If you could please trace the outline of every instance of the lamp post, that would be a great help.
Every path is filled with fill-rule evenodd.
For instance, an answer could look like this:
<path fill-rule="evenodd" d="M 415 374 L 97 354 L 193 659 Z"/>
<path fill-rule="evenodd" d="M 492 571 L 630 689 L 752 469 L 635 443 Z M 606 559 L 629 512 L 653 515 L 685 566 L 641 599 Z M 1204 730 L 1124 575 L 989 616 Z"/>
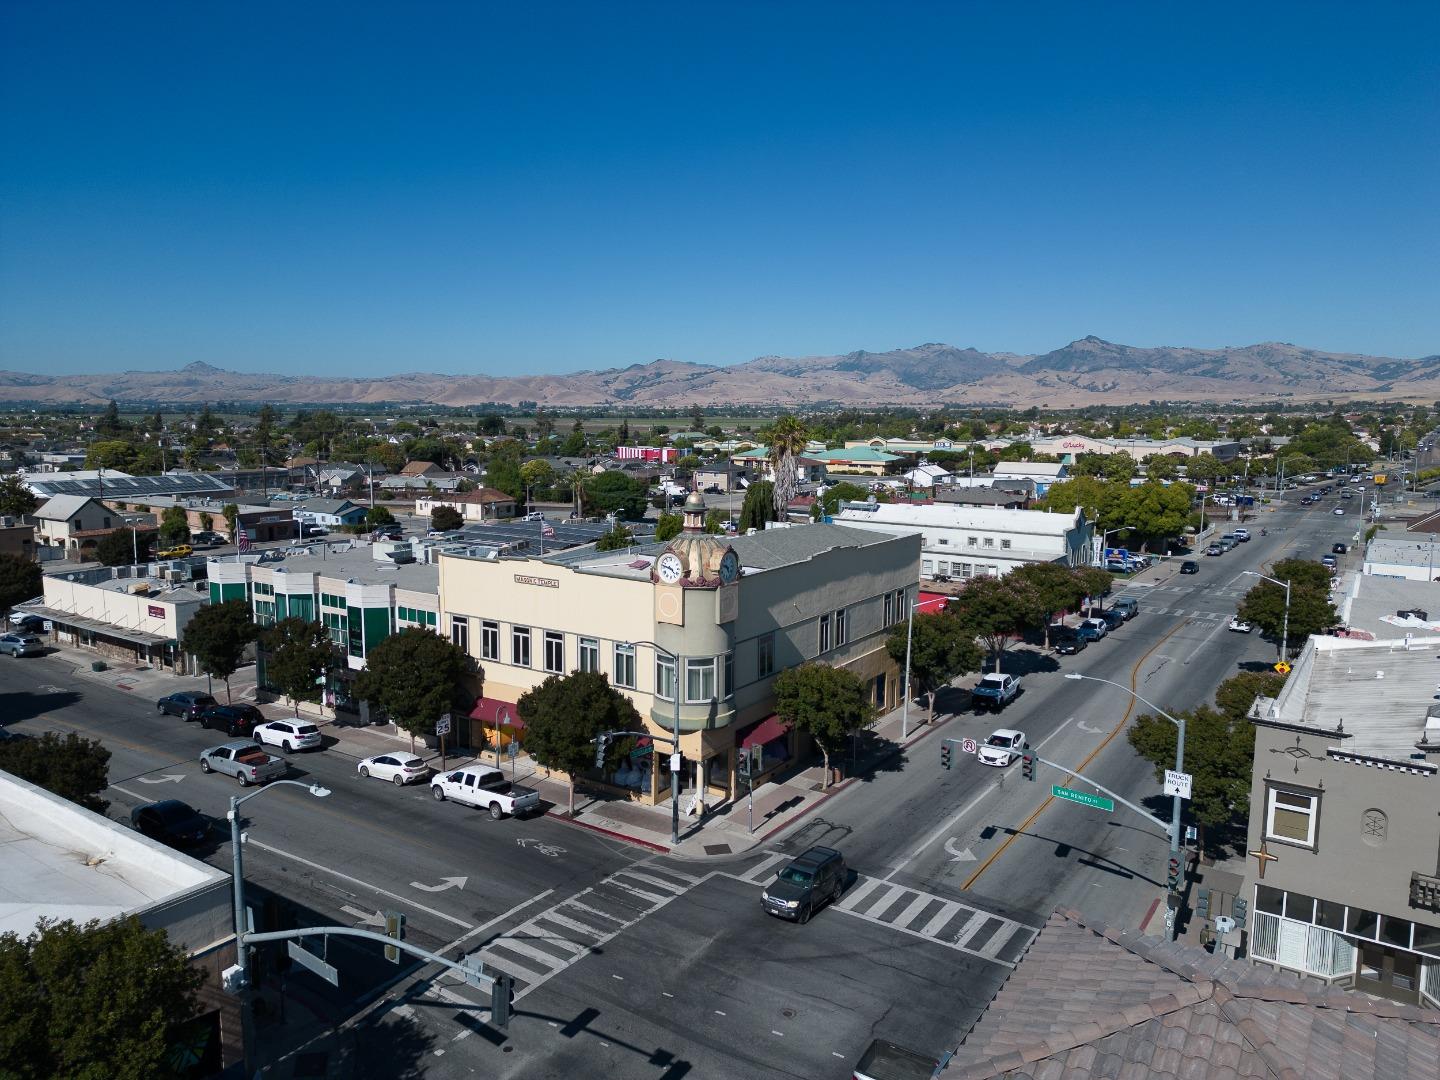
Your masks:
<path fill-rule="evenodd" d="M 1118 688 L 1174 724 L 1177 729 L 1177 742 L 1175 764 L 1175 772 L 1183 772 L 1186 726 L 1185 721 L 1172 716 L 1122 683 L 1074 672 L 1065 674 L 1065 679 L 1098 682 Z M 1170 832 L 1170 852 L 1172 858 L 1178 858 L 1180 850 L 1181 798 L 1177 793 L 1173 798 Z M 1174 908 L 1167 908 L 1167 922 L 1173 938 L 1177 923 Z"/>
<path fill-rule="evenodd" d="M 1288 660 L 1288 619 L 1291 597 L 1291 585 L 1289 581 L 1283 581 L 1252 570 L 1246 570 L 1241 573 L 1247 576 L 1255 576 L 1284 587 L 1285 593 L 1285 602 L 1282 625 L 1281 660 Z"/>
<path fill-rule="evenodd" d="M 907 639 L 902 708 L 902 742 L 908 737 L 908 709 L 911 696 L 911 653 L 913 633 L 913 623 L 915 611 L 921 607 L 921 602 L 917 601 L 909 604 L 907 614 Z"/>
<path fill-rule="evenodd" d="M 251 1045 L 248 1031 L 250 1024 L 249 972 L 247 950 L 245 942 L 247 929 L 245 916 L 242 841 L 239 807 L 245 802 L 268 792 L 281 785 L 292 785 L 304 788 L 317 797 L 326 797 L 331 794 L 330 790 L 318 784 L 308 784 L 292 780 L 276 780 L 245 796 L 232 796 L 227 816 L 231 827 L 232 862 L 233 916 L 237 951 L 236 960 L 239 977 L 237 981 L 241 995 L 242 1025 L 244 1029 L 243 1049 L 246 1059 L 245 1076 L 251 1075 L 248 1061 Z"/>
<path fill-rule="evenodd" d="M 678 755 L 680 751 L 680 692 L 683 664 L 683 658 L 652 641 L 642 640 L 626 642 L 630 645 L 645 645 L 670 658 L 674 664 L 674 706 L 672 731 L 673 739 L 673 754 Z M 679 772 L 671 758 L 672 846 L 679 846 Z"/>
<path fill-rule="evenodd" d="M 1133 530 L 1134 526 L 1127 525 L 1108 530 L 1102 531 L 1102 540 L 1097 551 L 1095 565 L 1098 566 L 1104 566 L 1104 553 L 1108 536 L 1119 532 Z"/>

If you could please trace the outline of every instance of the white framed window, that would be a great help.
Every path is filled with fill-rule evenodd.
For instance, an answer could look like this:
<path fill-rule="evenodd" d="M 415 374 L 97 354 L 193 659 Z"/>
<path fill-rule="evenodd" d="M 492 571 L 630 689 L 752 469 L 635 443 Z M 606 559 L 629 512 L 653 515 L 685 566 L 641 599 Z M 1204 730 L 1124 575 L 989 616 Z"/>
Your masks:
<path fill-rule="evenodd" d="M 887 626 L 891 625 L 895 621 L 894 614 L 894 594 L 887 592 L 883 598 L 883 605 L 884 611 L 882 625 Z"/>
<path fill-rule="evenodd" d="M 612 681 L 615 686 L 631 689 L 636 688 L 636 651 L 634 645 L 626 644 L 616 644 L 614 648 L 614 672 Z"/>
<path fill-rule="evenodd" d="M 458 617 L 451 615 L 451 639 L 453 644 L 467 654 L 469 654 L 468 639 L 469 622 L 468 618 Z"/>
<path fill-rule="evenodd" d="M 837 647 L 844 645 L 848 639 L 848 609 L 840 609 L 834 612 L 834 625 L 835 643 Z"/>
<path fill-rule="evenodd" d="M 516 666 L 531 667 L 531 633 L 530 628 L 521 626 L 512 626 L 512 664 Z"/>
<path fill-rule="evenodd" d="M 824 614 L 819 617 L 818 638 L 818 652 L 823 653 L 831 650 L 831 618 L 829 614 Z"/>
<path fill-rule="evenodd" d="M 760 636 L 757 640 L 757 677 L 762 678 L 767 677 L 775 671 L 775 636 L 773 632 Z"/>
<path fill-rule="evenodd" d="M 600 668 L 600 651 L 598 639 L 594 638 L 580 637 L 579 642 L 579 670 L 583 672 L 598 672 Z"/>
<path fill-rule="evenodd" d="M 979 539 L 975 536 L 969 536 L 967 539 L 967 547 L 979 547 Z"/>
<path fill-rule="evenodd" d="M 564 653 L 564 637 L 561 632 L 545 631 L 543 645 L 544 670 L 551 673 L 563 673 L 565 668 Z"/>
<path fill-rule="evenodd" d="M 1000 543 L 1001 549 L 1010 549 L 1012 545 L 1010 539 L 1006 538 L 1002 538 Z"/>
<path fill-rule="evenodd" d="M 1314 848 L 1318 822 L 1320 797 L 1318 793 L 1302 790 L 1272 786 L 1267 789 L 1266 823 L 1266 837 L 1286 843 Z"/>
<path fill-rule="evenodd" d="M 676 692 L 676 674 L 675 661 L 673 657 L 657 653 L 655 673 L 656 696 L 668 700 L 674 700 Z"/>
<path fill-rule="evenodd" d="M 496 661 L 500 661 L 500 631 L 498 621 L 483 620 L 481 624 L 481 633 L 482 659 Z"/>
<path fill-rule="evenodd" d="M 992 548 L 996 545 L 993 537 L 986 537 L 984 540 L 984 546 L 987 548 Z"/>
<path fill-rule="evenodd" d="M 949 542 L 948 538 L 940 538 L 938 542 L 939 546 L 948 546 Z"/>
<path fill-rule="evenodd" d="M 716 661 L 713 657 L 702 659 L 687 659 L 686 666 L 685 699 L 687 703 L 706 703 L 716 698 L 716 678 L 717 668 Z"/>

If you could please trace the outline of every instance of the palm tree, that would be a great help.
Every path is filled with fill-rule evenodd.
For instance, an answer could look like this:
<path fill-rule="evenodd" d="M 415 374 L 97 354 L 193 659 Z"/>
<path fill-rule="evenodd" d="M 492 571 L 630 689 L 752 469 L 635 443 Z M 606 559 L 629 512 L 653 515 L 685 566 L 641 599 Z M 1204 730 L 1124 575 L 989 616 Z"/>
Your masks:
<path fill-rule="evenodd" d="M 768 433 L 769 448 L 768 453 L 774 474 L 774 503 L 777 520 L 784 521 L 788 519 L 788 505 L 794 495 L 797 484 L 799 455 L 804 452 L 808 439 L 808 432 L 804 424 L 792 415 L 785 415 L 778 419 Z"/>

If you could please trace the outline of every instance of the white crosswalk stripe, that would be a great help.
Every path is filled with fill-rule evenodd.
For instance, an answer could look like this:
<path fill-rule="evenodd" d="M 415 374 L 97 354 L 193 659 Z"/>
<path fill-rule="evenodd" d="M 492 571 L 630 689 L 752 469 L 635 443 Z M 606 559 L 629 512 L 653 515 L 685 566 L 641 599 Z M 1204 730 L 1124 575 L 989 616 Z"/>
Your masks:
<path fill-rule="evenodd" d="M 758 863 L 747 870 L 744 874 L 740 875 L 740 879 L 758 884 L 773 876 L 774 867 L 780 862 L 789 857 L 782 853 L 770 853 Z"/>

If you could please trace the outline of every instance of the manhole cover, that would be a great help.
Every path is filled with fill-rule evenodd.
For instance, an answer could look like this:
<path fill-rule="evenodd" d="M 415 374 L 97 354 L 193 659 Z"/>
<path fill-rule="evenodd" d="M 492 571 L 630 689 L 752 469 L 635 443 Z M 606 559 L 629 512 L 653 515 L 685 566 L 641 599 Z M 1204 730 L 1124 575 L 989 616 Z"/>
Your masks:
<path fill-rule="evenodd" d="M 782 1016 L 786 1018 L 793 1018 L 795 1015 L 795 1010 L 790 1008 L 782 1009 Z"/>
<path fill-rule="evenodd" d="M 327 1071 L 328 1057 L 328 1052 L 305 1052 L 297 1055 L 294 1062 L 293 1076 L 298 1078 L 319 1077 L 324 1077 Z"/>
<path fill-rule="evenodd" d="M 502 1047 L 502 1053 L 511 1053 L 514 1047 L 508 1044 Z"/>
<path fill-rule="evenodd" d="M 731 852 L 731 847 L 727 844 L 713 844 L 711 845 L 704 845 L 704 850 L 707 854 L 716 855 L 727 854 Z"/>

